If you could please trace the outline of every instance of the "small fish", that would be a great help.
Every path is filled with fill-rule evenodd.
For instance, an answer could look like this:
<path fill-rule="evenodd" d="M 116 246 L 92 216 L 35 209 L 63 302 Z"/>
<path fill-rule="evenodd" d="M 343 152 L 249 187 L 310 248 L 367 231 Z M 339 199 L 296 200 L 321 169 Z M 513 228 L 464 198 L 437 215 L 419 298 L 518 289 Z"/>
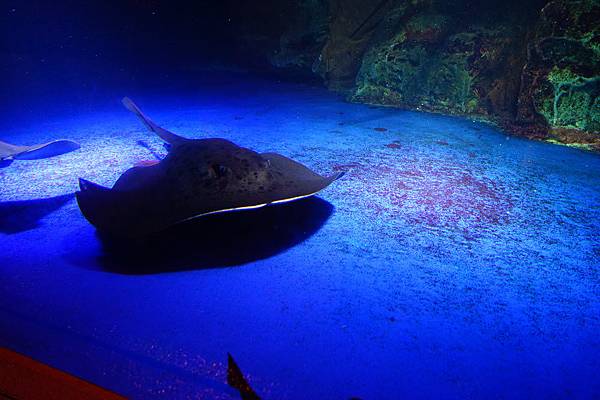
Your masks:
<path fill-rule="evenodd" d="M 387 129 L 388 128 L 378 127 L 373 129 L 378 132 L 385 132 L 389 130 Z"/>

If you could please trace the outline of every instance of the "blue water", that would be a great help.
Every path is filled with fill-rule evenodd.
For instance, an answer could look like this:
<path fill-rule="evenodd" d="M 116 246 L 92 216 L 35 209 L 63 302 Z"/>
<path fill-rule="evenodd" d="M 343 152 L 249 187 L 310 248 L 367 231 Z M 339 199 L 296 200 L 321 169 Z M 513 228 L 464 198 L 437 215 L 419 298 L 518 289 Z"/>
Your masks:
<path fill-rule="evenodd" d="M 118 96 L 95 109 L 50 117 L 28 113 L 7 126 L 1 140 L 27 144 L 61 137 L 81 142 L 81 150 L 52 159 L 16 162 L 0 170 L 0 346 L 6 346 L 122 394 L 136 398 L 239 398 L 225 383 L 226 354 L 231 352 L 255 389 L 264 399 L 295 399 L 500 398 L 598 398 L 600 366 L 600 155 L 511 137 L 488 125 L 463 119 L 350 104 L 317 87 L 261 81 L 231 82 L 185 91 L 148 89 L 129 94 L 152 118 L 170 130 L 189 137 L 223 137 L 255 150 L 280 152 L 324 174 L 346 169 L 347 175 L 310 201 L 198 222 L 168 235 L 162 243 L 115 249 L 101 240 L 79 211 L 72 195 L 79 177 L 110 186 L 122 172 L 140 160 L 153 159 L 149 151 L 135 142 L 143 140 L 158 153 L 165 154 L 160 142 L 118 103 Z"/>

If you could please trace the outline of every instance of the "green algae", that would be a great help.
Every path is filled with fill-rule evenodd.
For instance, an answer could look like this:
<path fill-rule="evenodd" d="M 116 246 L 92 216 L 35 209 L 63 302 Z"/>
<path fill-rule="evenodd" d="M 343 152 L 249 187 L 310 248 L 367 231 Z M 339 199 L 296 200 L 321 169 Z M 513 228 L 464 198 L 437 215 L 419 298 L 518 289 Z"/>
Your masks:
<path fill-rule="evenodd" d="M 583 143 L 567 143 L 554 139 L 545 139 L 544 141 L 547 143 L 573 148 L 575 148 L 588 151 L 594 151 L 593 147 L 589 144 Z"/>
<path fill-rule="evenodd" d="M 552 127 L 559 127 L 574 128 L 583 130 L 594 131 L 599 129 L 600 111 L 598 107 L 598 84 L 600 81 L 600 76 L 586 77 L 576 74 L 569 68 L 559 68 L 555 66 L 548 74 L 546 79 L 553 86 L 553 96 L 543 100 L 540 112 Z"/>
<path fill-rule="evenodd" d="M 401 33 L 383 44 L 372 49 L 365 57 L 357 79 L 357 87 L 350 99 L 356 101 L 403 106 L 452 113 L 465 114 L 474 112 L 477 108 L 478 102 L 473 89 L 475 79 L 468 69 L 467 54 L 442 54 L 421 44 L 407 43 L 406 34 Z"/>

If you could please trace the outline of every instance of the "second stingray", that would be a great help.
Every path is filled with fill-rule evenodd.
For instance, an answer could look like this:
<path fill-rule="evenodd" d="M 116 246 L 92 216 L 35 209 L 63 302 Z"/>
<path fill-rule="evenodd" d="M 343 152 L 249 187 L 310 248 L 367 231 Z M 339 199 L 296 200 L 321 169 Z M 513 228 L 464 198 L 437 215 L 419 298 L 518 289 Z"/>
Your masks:
<path fill-rule="evenodd" d="M 171 145 L 166 157 L 155 165 L 147 167 L 135 167 L 125 172 L 110 190 L 80 178 L 80 190 L 76 194 L 79 206 L 85 218 L 98 229 L 117 236 L 138 237 L 158 232 L 178 223 L 208 214 L 261 207 L 266 205 L 287 202 L 314 195 L 340 177 L 343 172 L 325 177 L 312 171 L 303 165 L 276 153 L 258 153 L 223 139 L 187 139 L 166 130 L 152 122 L 130 99 L 124 98 L 123 104 L 140 118 L 145 125 Z"/>

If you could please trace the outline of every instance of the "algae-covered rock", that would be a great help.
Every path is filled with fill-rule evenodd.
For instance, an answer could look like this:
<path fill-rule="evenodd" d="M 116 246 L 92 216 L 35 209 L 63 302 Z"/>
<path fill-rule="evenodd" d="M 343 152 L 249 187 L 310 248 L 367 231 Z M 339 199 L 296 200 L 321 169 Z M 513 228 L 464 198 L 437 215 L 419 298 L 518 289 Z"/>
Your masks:
<path fill-rule="evenodd" d="M 559 68 L 555 66 L 546 76 L 545 80 L 552 85 L 552 91 L 538 92 L 539 96 L 534 100 L 538 110 L 552 127 L 562 127 L 593 131 L 600 128 L 597 124 L 599 111 L 592 106 L 598 101 L 598 84 L 600 76 L 586 77 L 574 73 L 568 68 Z M 549 86 L 544 81 L 545 87 Z"/>
<path fill-rule="evenodd" d="M 413 0 L 399 1 L 379 0 L 371 2 L 360 0 L 268 0 L 269 7 L 257 8 L 255 2 L 244 0 L 246 17 L 253 29 L 248 30 L 247 60 L 264 53 L 269 67 L 295 74 L 319 76 L 328 88 L 345 93 L 351 101 L 478 117 L 501 123 L 506 128 L 519 135 L 593 147 L 600 139 L 600 0 L 491 0 L 479 3 L 468 0 Z"/>
<path fill-rule="evenodd" d="M 528 46 L 528 59 L 522 75 L 523 84 L 519 100 L 518 120 L 525 123 L 542 124 L 547 125 L 550 136 L 559 141 L 570 143 L 574 140 L 581 140 L 583 144 L 600 143 L 600 99 L 600 4 L 599 0 L 555 0 L 548 3 L 542 10 L 532 38 Z"/>
<path fill-rule="evenodd" d="M 506 7 L 504 14 L 489 12 L 480 14 L 478 9 L 459 8 L 469 4 L 456 0 L 449 2 L 433 2 L 396 21 L 396 25 L 381 26 L 369 43 L 356 78 L 356 88 L 350 97 L 352 101 L 382 104 L 452 114 L 479 115 L 499 122 L 529 136 L 540 137 L 539 130 L 546 129 L 540 136 L 567 143 L 579 140 L 586 145 L 594 143 L 599 131 L 600 55 L 600 0 L 560 0 L 532 2 L 525 7 Z"/>
<path fill-rule="evenodd" d="M 488 26 L 476 25 L 464 26 L 454 17 L 424 11 L 414 15 L 391 37 L 378 43 L 373 43 L 365 55 L 356 82 L 356 90 L 350 98 L 354 101 L 385 104 L 394 104 L 394 99 L 399 99 L 395 105 L 452 114 L 476 114 L 505 113 L 510 111 L 516 101 L 519 83 L 506 84 L 505 74 L 515 68 L 510 65 L 513 46 L 517 46 L 514 31 L 500 24 Z"/>
<path fill-rule="evenodd" d="M 380 0 L 372 2 L 360 0 L 330 0 L 330 9 L 331 21 L 329 27 L 329 37 L 314 67 L 314 71 L 319 74 L 330 89 L 340 91 L 353 90 L 355 83 L 356 75 L 360 68 L 364 53 L 377 31 L 387 27 L 393 30 L 396 24 L 411 13 L 413 9 L 426 2 L 426 0 L 414 0 L 398 2 L 393 2 L 386 0 Z"/>

